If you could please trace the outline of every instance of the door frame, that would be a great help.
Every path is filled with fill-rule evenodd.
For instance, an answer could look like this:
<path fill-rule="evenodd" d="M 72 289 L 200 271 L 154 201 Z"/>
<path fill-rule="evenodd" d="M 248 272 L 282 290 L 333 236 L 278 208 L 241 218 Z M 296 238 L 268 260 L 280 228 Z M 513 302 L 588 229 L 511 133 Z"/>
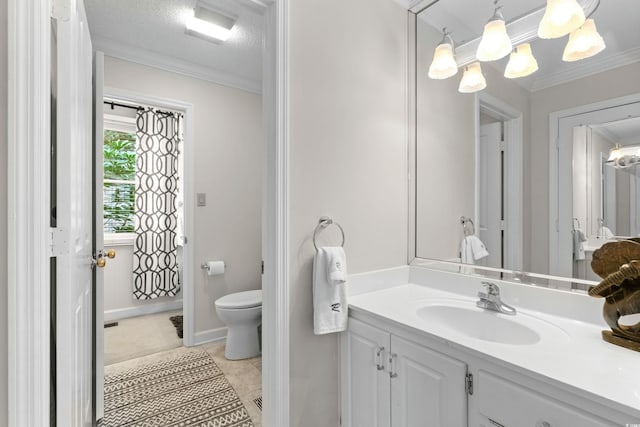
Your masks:
<path fill-rule="evenodd" d="M 50 33 L 51 5 L 49 0 L 8 0 L 8 171 L 8 222 L 7 255 L 8 272 L 8 420 L 9 426 L 43 426 L 49 424 L 50 374 L 50 249 L 51 235 L 49 206 L 50 202 L 50 178 L 51 38 Z"/>
<path fill-rule="evenodd" d="M 51 233 L 49 226 L 50 56 L 50 19 L 52 10 L 64 10 L 65 0 L 8 0 L 8 242 L 8 399 L 9 427 L 48 425 L 50 405 L 50 348 L 49 331 L 50 323 L 49 260 Z M 290 423 L 289 404 L 289 318 L 290 256 L 289 227 L 289 34 L 289 0 L 251 0 L 265 6 L 265 54 L 263 58 L 263 95 L 266 143 L 265 158 L 265 203 L 263 207 L 263 255 L 265 263 L 263 282 L 263 387 L 264 399 L 263 424 L 269 427 L 288 427 Z"/>
<path fill-rule="evenodd" d="M 505 145 L 504 180 L 506 184 L 504 188 L 506 231 L 504 235 L 504 260 L 507 270 L 523 271 L 523 117 L 522 112 L 501 100 L 486 93 L 481 92 L 476 95 L 474 118 L 475 116 L 475 153 L 479 153 L 480 141 L 480 112 L 484 111 L 504 122 L 504 128 L 505 140 L 509 142 Z M 479 167 L 480 163 L 479 156 L 475 154 L 475 210 L 474 217 L 477 221 L 479 213 L 480 172 Z"/>

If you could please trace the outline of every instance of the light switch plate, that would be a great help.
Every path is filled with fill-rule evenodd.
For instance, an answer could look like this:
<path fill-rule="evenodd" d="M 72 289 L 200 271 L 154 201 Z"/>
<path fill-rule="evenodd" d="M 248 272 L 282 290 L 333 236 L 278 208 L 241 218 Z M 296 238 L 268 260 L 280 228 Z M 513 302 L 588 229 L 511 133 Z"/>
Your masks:
<path fill-rule="evenodd" d="M 197 206 L 200 207 L 206 206 L 206 193 L 197 193 Z"/>

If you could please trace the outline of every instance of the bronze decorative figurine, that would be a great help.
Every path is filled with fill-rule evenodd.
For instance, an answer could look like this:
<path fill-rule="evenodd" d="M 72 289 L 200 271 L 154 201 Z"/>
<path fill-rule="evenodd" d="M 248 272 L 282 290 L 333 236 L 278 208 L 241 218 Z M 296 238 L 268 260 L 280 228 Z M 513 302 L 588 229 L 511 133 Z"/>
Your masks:
<path fill-rule="evenodd" d="M 625 325 L 619 323 L 621 317 L 628 315 L 640 313 L 640 240 L 635 238 L 605 244 L 594 252 L 591 266 L 593 271 L 603 279 L 599 284 L 589 289 L 589 296 L 605 298 L 603 313 L 604 320 L 611 327 L 611 331 L 602 331 L 602 336 L 605 341 L 640 352 L 640 322 L 633 325 Z"/>

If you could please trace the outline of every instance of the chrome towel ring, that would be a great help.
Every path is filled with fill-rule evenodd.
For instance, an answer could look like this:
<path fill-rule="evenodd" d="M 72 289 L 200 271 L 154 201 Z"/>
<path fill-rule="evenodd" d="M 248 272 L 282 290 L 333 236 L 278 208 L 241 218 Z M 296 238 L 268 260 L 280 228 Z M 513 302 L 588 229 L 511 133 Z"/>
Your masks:
<path fill-rule="evenodd" d="M 340 246 L 344 247 L 345 240 L 345 236 L 343 228 L 336 222 L 334 222 L 330 217 L 322 216 L 319 220 L 318 224 L 315 229 L 313 235 L 313 243 L 317 252 L 318 248 L 316 240 L 319 232 L 324 229 L 331 225 L 334 225 L 338 227 L 341 233 L 342 238 L 342 242 Z"/>
<path fill-rule="evenodd" d="M 474 235 L 475 233 L 475 225 L 472 219 L 461 215 L 460 220 L 463 230 L 463 234 L 466 236 Z"/>

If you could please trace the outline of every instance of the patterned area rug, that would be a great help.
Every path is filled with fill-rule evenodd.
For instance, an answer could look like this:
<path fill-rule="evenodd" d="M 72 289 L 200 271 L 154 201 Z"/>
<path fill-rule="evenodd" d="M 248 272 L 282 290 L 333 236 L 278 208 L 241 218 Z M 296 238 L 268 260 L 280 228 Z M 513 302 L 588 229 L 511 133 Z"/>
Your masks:
<path fill-rule="evenodd" d="M 129 426 L 144 427 L 198 426 L 203 427 L 253 427 L 247 410 L 232 387 L 207 352 L 201 351 L 193 351 L 174 358 L 139 367 L 105 377 L 105 412 L 101 427 Z"/>

